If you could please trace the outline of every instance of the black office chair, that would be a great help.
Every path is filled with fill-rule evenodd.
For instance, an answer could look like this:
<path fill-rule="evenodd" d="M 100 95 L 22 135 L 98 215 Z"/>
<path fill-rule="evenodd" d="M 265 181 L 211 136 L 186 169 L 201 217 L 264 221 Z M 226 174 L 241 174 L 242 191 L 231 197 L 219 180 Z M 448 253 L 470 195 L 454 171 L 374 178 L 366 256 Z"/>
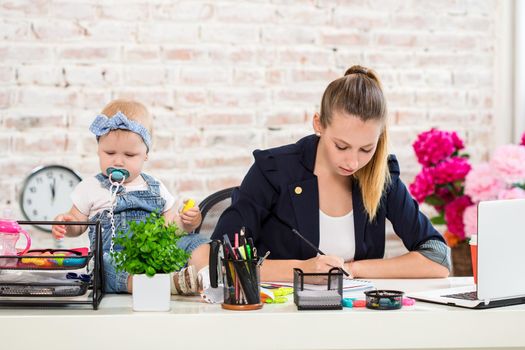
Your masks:
<path fill-rule="evenodd" d="M 231 195 L 233 191 L 236 187 L 232 187 L 220 190 L 210 195 L 203 200 L 199 205 L 201 212 L 202 216 L 202 220 L 201 225 L 194 232 L 199 233 L 207 237 L 210 237 L 214 230 L 218 220 L 223 211 L 230 206 L 231 202 Z"/>

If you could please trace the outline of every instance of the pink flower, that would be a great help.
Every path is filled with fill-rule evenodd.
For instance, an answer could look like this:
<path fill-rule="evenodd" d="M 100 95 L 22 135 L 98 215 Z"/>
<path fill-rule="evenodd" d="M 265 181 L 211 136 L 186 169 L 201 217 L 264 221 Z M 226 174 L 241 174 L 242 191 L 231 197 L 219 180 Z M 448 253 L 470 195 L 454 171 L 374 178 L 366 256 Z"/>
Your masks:
<path fill-rule="evenodd" d="M 432 194 L 434 190 L 434 181 L 432 169 L 428 168 L 423 168 L 420 173 L 416 177 L 413 183 L 409 187 L 410 191 L 413 197 L 420 203 L 424 201 L 426 197 Z"/>
<path fill-rule="evenodd" d="M 464 147 L 463 142 L 459 138 L 455 132 L 448 132 L 435 129 L 419 134 L 417 140 L 412 144 L 419 163 L 426 167 L 434 165 L 453 154 Z"/>
<path fill-rule="evenodd" d="M 522 134 L 521 141 L 520 145 L 525 146 L 525 132 Z"/>
<path fill-rule="evenodd" d="M 502 191 L 498 193 L 498 199 L 524 199 L 525 197 L 525 190 L 522 189 L 518 187 L 514 187 L 516 188 L 506 189 Z"/>
<path fill-rule="evenodd" d="M 465 234 L 463 220 L 463 215 L 465 208 L 473 204 L 468 196 L 462 196 L 457 198 L 448 204 L 445 208 L 445 220 L 447 223 L 447 229 L 461 240 L 465 239 Z"/>
<path fill-rule="evenodd" d="M 473 235 L 477 234 L 477 213 L 478 209 L 476 204 L 475 204 L 466 208 L 463 215 L 463 220 L 465 235 L 466 237 L 470 237 Z"/>
<path fill-rule="evenodd" d="M 488 163 L 483 163 L 473 167 L 466 177 L 465 184 L 465 194 L 471 197 L 474 202 L 485 200 L 496 199 L 499 192 L 505 188 L 505 183 L 498 178 L 493 175 L 495 175 Z"/>
<path fill-rule="evenodd" d="M 439 163 L 435 168 L 434 173 L 434 177 L 436 184 L 441 184 L 452 183 L 458 180 L 464 179 L 471 169 L 471 167 L 466 158 L 460 157 L 451 157 L 453 158 L 446 159 Z"/>
<path fill-rule="evenodd" d="M 525 178 L 525 148 L 518 145 L 503 145 L 496 149 L 492 157 L 490 164 L 494 169 L 495 172 L 506 182 L 510 184 L 523 181 Z"/>

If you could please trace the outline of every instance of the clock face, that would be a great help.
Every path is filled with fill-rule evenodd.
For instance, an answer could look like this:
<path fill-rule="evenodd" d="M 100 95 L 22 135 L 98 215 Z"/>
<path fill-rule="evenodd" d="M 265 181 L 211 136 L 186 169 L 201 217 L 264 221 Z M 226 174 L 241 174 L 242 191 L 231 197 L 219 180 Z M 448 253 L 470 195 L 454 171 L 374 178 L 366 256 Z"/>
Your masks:
<path fill-rule="evenodd" d="M 74 171 L 66 167 L 58 165 L 51 165 L 38 168 L 33 171 L 27 178 L 22 189 L 21 200 L 21 208 L 24 215 L 28 220 L 35 221 L 47 221 L 52 220 L 58 215 L 69 211 L 72 205 L 70 195 L 73 190 L 81 179 Z M 34 225 L 45 231 L 51 231 L 51 226 L 47 225 Z"/>

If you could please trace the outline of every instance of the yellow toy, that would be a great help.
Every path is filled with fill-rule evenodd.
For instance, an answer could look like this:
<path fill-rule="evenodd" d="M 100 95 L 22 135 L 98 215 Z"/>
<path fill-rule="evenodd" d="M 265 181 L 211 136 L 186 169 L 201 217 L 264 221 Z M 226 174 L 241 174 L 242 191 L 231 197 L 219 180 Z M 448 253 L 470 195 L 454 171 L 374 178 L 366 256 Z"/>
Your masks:
<path fill-rule="evenodd" d="M 183 213 L 191 208 L 193 208 L 195 205 L 195 200 L 191 199 L 188 199 L 185 203 L 181 211 L 181 213 Z"/>

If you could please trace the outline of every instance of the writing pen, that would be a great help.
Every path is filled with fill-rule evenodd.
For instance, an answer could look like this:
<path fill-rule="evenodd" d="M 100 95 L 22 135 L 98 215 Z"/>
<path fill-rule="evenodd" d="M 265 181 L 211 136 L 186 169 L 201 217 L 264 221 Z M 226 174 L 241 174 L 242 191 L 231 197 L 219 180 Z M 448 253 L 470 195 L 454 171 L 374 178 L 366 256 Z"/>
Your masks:
<path fill-rule="evenodd" d="M 287 227 L 296 235 L 300 238 L 320 255 L 327 255 L 323 252 L 306 238 L 301 234 L 300 235 L 299 231 L 283 220 L 274 213 L 270 211 L 270 214 Z M 351 275 L 344 269 L 344 265 L 340 267 L 345 276 L 349 277 Z"/>

